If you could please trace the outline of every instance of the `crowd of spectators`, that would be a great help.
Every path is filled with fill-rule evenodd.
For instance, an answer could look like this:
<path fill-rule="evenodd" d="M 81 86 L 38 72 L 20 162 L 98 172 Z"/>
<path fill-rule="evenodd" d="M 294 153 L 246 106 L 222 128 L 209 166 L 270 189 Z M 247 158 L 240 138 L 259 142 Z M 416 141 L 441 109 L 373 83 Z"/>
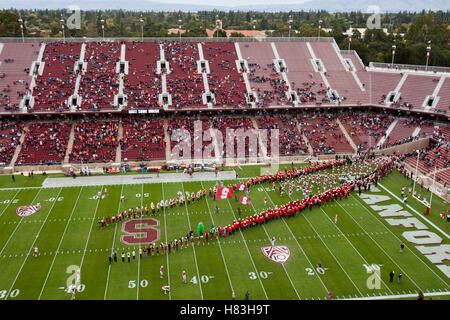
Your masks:
<path fill-rule="evenodd" d="M 118 133 L 119 121 L 87 120 L 82 120 L 74 127 L 74 141 L 72 151 L 70 155 L 70 162 L 80 163 L 99 162 L 107 162 L 115 160 L 118 143 L 117 139 Z"/>

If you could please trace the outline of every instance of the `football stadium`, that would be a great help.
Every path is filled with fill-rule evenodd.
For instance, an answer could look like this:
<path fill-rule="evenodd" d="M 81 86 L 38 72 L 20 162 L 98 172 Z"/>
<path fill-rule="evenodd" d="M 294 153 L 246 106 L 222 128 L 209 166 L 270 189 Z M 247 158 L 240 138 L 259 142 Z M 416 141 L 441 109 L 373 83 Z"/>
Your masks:
<path fill-rule="evenodd" d="M 133 1 L 118 8 L 71 6 L 67 3 L 14 1 L 0 12 L 0 300 L 450 300 L 450 32 L 447 8 L 405 8 L 393 14 L 381 6 L 381 12 L 331 6 L 335 1 L 316 2 L 326 7 L 304 10 L 287 0 L 285 5 L 263 1 L 260 8 L 243 6 L 233 10 L 223 5 L 168 2 L 138 9 Z"/>

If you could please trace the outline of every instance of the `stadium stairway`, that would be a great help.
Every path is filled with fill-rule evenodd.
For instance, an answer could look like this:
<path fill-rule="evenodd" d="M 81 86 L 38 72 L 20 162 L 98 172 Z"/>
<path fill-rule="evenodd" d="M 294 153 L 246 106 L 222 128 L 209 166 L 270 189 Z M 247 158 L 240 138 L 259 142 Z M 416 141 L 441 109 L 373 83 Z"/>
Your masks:
<path fill-rule="evenodd" d="M 210 133 L 212 142 L 214 146 L 214 152 L 216 159 L 217 162 L 219 162 L 219 158 L 221 155 L 220 151 L 218 146 L 217 137 L 214 130 L 211 125 L 210 128 Z"/>
<path fill-rule="evenodd" d="M 341 130 L 344 134 L 347 140 L 355 152 L 358 150 L 357 146 L 351 138 L 347 131 L 339 119 L 336 119 L 336 121 L 339 126 Z"/>
<path fill-rule="evenodd" d="M 64 165 L 68 164 L 69 162 L 69 157 L 72 151 L 72 149 L 74 141 L 74 129 L 77 123 L 78 123 L 77 121 L 73 121 L 70 133 L 67 147 L 66 152 L 64 159 Z"/>
<path fill-rule="evenodd" d="M 168 122 L 167 118 L 164 118 L 163 129 L 164 127 L 164 140 L 166 144 L 165 152 L 166 156 L 166 161 L 168 161 L 168 162 L 172 160 L 171 157 L 171 148 L 170 137 L 168 131 Z"/>
<path fill-rule="evenodd" d="M 312 147 L 308 139 L 304 133 L 302 133 L 301 127 L 297 119 L 295 119 L 297 128 L 302 137 L 308 148 L 309 154 L 312 155 L 313 155 L 314 152 Z"/>
<path fill-rule="evenodd" d="M 23 133 L 21 136 L 19 140 L 19 144 L 18 144 L 10 163 L 8 167 L 4 169 L 9 169 L 7 168 L 13 169 L 19 155 L 21 151 L 23 144 L 25 140 L 26 133 L 28 130 L 29 126 L 29 122 L 26 122 L 23 129 Z"/>
<path fill-rule="evenodd" d="M 268 155 L 267 154 L 267 150 L 266 146 L 263 145 L 261 139 L 258 138 L 258 141 L 259 146 L 261 153 L 262 151 L 262 155 L 265 159 Z M 258 136 L 259 138 L 259 127 L 257 122 L 254 116 L 250 117 L 252 123 L 257 133 L 258 131 Z M 269 132 L 267 132 L 267 135 L 269 135 Z M 269 140 L 267 140 L 267 143 L 269 143 Z M 258 155 L 259 157 L 259 152 Z"/>
<path fill-rule="evenodd" d="M 117 147 L 116 152 L 115 162 L 116 164 L 120 164 L 122 155 L 120 143 L 119 143 Z M 119 141 L 119 142 L 123 140 L 123 127 L 122 122 L 120 119 L 119 123 L 117 141 Z"/>
<path fill-rule="evenodd" d="M 398 119 L 395 119 L 391 124 L 387 130 L 386 131 L 384 136 L 378 141 L 377 146 L 377 147 L 382 146 L 392 131 L 396 125 L 398 121 Z"/>

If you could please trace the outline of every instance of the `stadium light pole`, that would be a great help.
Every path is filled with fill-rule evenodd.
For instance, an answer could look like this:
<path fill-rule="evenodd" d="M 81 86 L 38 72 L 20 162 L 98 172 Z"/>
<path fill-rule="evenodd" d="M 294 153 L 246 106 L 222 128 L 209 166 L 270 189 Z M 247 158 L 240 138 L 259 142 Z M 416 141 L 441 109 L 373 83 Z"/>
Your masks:
<path fill-rule="evenodd" d="M 63 39 L 64 44 L 65 42 L 65 33 L 64 20 L 62 19 L 60 20 L 61 24 Z"/>
<path fill-rule="evenodd" d="M 101 18 L 102 30 L 102 39 L 104 42 L 104 22 L 106 22 L 102 19 Z"/>
<path fill-rule="evenodd" d="M 318 38 L 320 41 L 320 37 L 321 25 L 323 21 L 321 20 L 319 20 L 318 29 Z"/>
<path fill-rule="evenodd" d="M 143 29 L 144 21 L 141 17 L 140 21 L 141 27 L 141 40 L 143 43 Z"/>
<path fill-rule="evenodd" d="M 393 69 L 394 65 L 394 60 L 396 49 L 396 45 L 394 45 L 396 44 L 392 45 L 392 57 L 391 66 Z"/>
<path fill-rule="evenodd" d="M 218 42 L 219 35 L 218 31 L 219 33 L 220 22 L 218 18 L 219 18 L 217 14 L 216 17 L 216 31 L 217 35 L 216 38 Z"/>
<path fill-rule="evenodd" d="M 353 22 L 354 21 L 349 21 L 350 25 L 349 33 L 350 31 L 349 38 L 349 42 L 348 51 L 352 50 L 351 49 L 352 34 L 352 30 L 351 26 Z"/>
<path fill-rule="evenodd" d="M 426 67 L 425 71 L 427 71 L 429 60 L 431 49 L 431 41 L 428 41 L 428 45 L 426 49 L 427 53 L 426 54 Z"/>
<path fill-rule="evenodd" d="M 253 21 L 253 37 L 256 41 L 256 22 L 258 21 L 254 20 Z"/>
<path fill-rule="evenodd" d="M 23 25 L 23 21 L 20 17 L 18 20 L 18 21 L 20 24 L 21 34 L 22 38 L 22 42 L 24 42 L 24 38 Z"/>
<path fill-rule="evenodd" d="M 293 23 L 292 18 L 292 17 L 290 14 L 288 24 L 289 31 L 288 32 L 289 41 L 290 41 L 291 35 L 292 21 Z"/>
<path fill-rule="evenodd" d="M 179 40 L 181 44 L 181 29 L 182 25 L 180 24 L 182 24 L 182 20 L 180 19 L 178 20 L 179 26 Z"/>

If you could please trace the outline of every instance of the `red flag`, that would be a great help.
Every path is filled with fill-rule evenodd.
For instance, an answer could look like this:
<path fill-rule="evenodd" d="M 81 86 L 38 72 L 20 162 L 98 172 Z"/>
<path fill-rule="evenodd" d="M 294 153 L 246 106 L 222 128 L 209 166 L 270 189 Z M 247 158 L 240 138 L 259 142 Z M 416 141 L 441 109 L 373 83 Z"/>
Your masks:
<path fill-rule="evenodd" d="M 241 196 L 239 200 L 239 203 L 245 205 L 251 205 L 250 198 L 249 198 L 245 196 Z"/>
<path fill-rule="evenodd" d="M 216 198 L 214 199 L 218 200 L 230 198 L 232 197 L 234 190 L 230 188 L 226 187 L 218 187 L 217 190 L 216 194 Z"/>
<path fill-rule="evenodd" d="M 237 184 L 237 190 L 240 191 L 247 191 L 247 187 L 244 183 L 240 182 Z"/>

